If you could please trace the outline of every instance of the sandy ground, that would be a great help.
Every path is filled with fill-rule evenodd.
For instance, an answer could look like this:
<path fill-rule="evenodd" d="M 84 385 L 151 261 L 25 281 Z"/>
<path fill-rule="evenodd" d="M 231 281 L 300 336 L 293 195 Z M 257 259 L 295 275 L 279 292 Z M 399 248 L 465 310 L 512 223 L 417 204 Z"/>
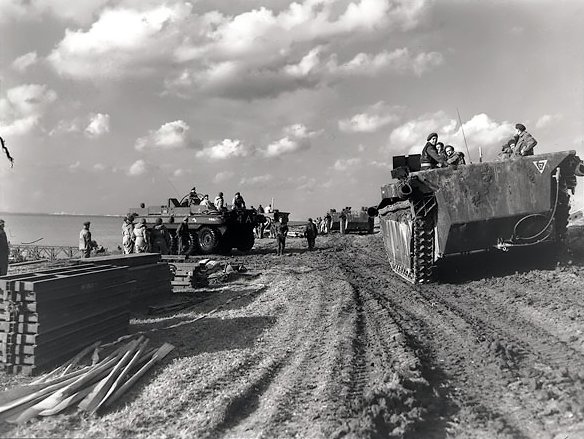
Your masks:
<path fill-rule="evenodd" d="M 379 234 L 364 236 L 334 234 L 317 240 L 318 249 L 309 253 L 302 239 L 288 239 L 289 254 L 277 258 L 273 240 L 261 240 L 251 254 L 228 258 L 262 274 L 259 278 L 222 288 L 189 311 L 153 318 L 140 316 L 132 321 L 132 331 L 147 331 L 155 346 L 167 341 L 176 345 L 176 350 L 106 413 L 92 418 L 73 412 L 32 422 L 24 426 L 0 425 L 4 437 L 201 437 L 265 438 L 278 437 L 515 438 L 584 438 L 584 254 L 584 232 L 572 230 L 571 265 L 556 267 L 530 260 L 531 255 L 480 256 L 451 261 L 439 268 L 439 283 L 417 287 L 407 284 L 390 271 Z M 222 308 L 201 321 L 190 321 L 223 304 Z M 14 385 L 14 378 L 0 376 L 5 388 Z"/>

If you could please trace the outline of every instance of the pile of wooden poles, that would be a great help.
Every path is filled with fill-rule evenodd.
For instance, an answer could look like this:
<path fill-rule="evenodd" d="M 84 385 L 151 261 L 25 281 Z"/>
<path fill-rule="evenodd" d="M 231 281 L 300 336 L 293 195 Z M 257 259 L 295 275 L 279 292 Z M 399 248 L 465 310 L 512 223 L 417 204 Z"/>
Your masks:
<path fill-rule="evenodd" d="M 24 423 L 35 417 L 55 415 L 71 407 L 77 406 L 79 410 L 93 414 L 109 406 L 117 400 L 142 376 L 156 363 L 175 348 L 171 344 L 165 343 L 159 348 L 148 348 L 149 340 L 142 336 L 126 343 L 100 359 L 100 352 L 104 346 L 98 342 L 86 348 L 69 361 L 50 373 L 28 385 L 15 388 L 0 394 L 0 419 L 12 423 Z M 92 352 L 92 365 L 80 366 L 82 360 Z"/>

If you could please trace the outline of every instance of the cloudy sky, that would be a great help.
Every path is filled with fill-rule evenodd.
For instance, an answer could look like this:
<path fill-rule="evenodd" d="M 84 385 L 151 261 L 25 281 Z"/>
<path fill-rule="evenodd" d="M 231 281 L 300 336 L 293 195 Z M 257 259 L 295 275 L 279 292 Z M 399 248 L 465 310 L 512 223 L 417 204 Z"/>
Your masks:
<path fill-rule="evenodd" d="M 170 196 L 184 195 L 193 185 L 213 197 L 221 189 L 229 200 L 238 189 L 250 205 L 266 204 L 274 197 L 276 207 L 293 212 L 293 219 L 322 215 L 326 209 L 377 204 L 380 185 L 388 181 L 392 155 L 420 151 L 428 132 L 438 131 L 443 140 L 465 150 L 457 115 L 458 107 L 473 161 L 480 145 L 486 159 L 495 157 L 501 144 L 512 135 L 515 122 L 523 122 L 539 142 L 538 152 L 575 149 L 584 157 L 584 1 L 296 0 L 164 0 L 0 0 L 0 131 L 16 161 L 13 170 L 0 155 L 0 211 L 124 214 L 127 208 L 142 202 L 161 205 Z M 574 203 L 582 208 L 583 196 Z"/>

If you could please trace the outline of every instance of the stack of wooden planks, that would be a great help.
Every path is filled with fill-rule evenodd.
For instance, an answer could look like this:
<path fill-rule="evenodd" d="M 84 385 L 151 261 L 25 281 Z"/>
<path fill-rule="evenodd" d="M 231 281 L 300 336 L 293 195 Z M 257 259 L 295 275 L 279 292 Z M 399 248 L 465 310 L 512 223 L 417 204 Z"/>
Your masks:
<path fill-rule="evenodd" d="M 129 299 L 136 282 L 128 276 L 128 268 L 109 265 L 97 265 L 90 263 L 82 263 L 76 266 L 55 268 L 35 272 L 11 275 L 0 277 L 0 363 L 7 372 L 31 374 L 58 364 L 82 348 L 98 340 L 113 339 L 127 333 L 129 324 Z"/>
<path fill-rule="evenodd" d="M 99 342 L 86 348 L 68 362 L 44 377 L 28 385 L 15 388 L 0 394 L 0 420 L 16 423 L 22 423 L 39 416 L 48 416 L 57 414 L 72 406 L 91 414 L 109 406 L 121 396 L 158 361 L 165 357 L 175 347 L 165 342 L 160 348 L 148 349 L 148 339 L 141 337 L 130 341 L 101 359 L 99 353 Z M 80 360 L 94 350 L 92 365 L 79 367 Z"/>
<path fill-rule="evenodd" d="M 157 253 L 136 253 L 138 254 L 104 256 L 102 257 L 93 257 L 87 260 L 97 265 L 103 264 L 128 267 L 128 274 L 129 278 L 135 281 L 135 286 L 130 295 L 131 306 L 134 308 L 146 306 L 162 299 L 168 298 L 172 294 L 171 281 L 171 272 L 168 262 L 161 262 L 161 255 Z"/>

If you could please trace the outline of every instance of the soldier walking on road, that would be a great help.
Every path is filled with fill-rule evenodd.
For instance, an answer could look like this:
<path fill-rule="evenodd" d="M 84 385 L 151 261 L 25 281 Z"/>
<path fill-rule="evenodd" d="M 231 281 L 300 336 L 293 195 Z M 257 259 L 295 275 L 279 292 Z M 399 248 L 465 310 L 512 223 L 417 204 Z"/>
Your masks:
<path fill-rule="evenodd" d="M 5 223 L 3 219 L 0 219 L 0 276 L 6 275 L 8 270 L 9 250 L 9 246 L 6 234 L 4 230 Z"/>
<path fill-rule="evenodd" d="M 176 236 L 178 240 L 178 255 L 189 254 L 190 240 L 190 235 L 188 221 L 188 217 L 184 217 L 183 221 L 178 227 L 176 232 Z"/>
<path fill-rule="evenodd" d="M 304 235 L 307 239 L 308 247 L 309 250 L 313 250 L 315 246 L 315 241 L 318 234 L 318 231 L 316 226 L 313 222 L 312 218 L 308 218 L 308 223 L 305 228 Z"/>
<path fill-rule="evenodd" d="M 285 243 L 288 232 L 288 224 L 284 223 L 282 218 L 280 216 L 276 222 L 274 227 L 278 245 L 277 255 L 283 255 L 285 248 Z"/>
<path fill-rule="evenodd" d="M 83 258 L 89 258 L 91 254 L 91 250 L 93 246 L 92 236 L 90 230 L 90 223 L 91 222 L 87 221 L 83 223 L 83 228 L 80 232 L 79 237 L 79 249 L 81 252 Z"/>

